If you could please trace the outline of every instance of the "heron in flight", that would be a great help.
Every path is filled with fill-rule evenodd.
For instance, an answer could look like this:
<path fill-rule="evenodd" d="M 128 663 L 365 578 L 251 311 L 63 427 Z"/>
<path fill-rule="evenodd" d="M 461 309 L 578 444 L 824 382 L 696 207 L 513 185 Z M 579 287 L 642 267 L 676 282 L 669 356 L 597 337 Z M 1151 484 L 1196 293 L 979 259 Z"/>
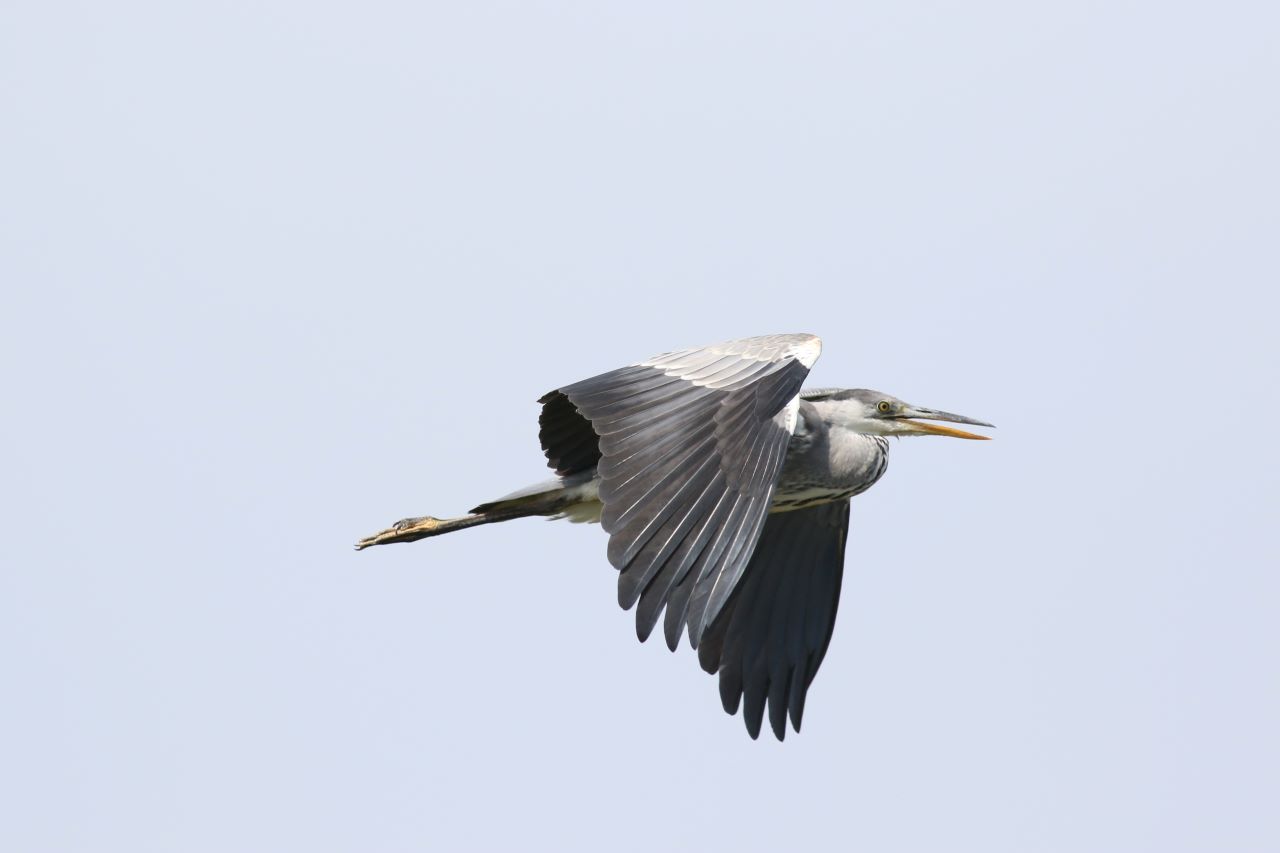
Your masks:
<path fill-rule="evenodd" d="M 666 643 L 674 651 L 684 632 L 707 673 L 718 674 L 722 704 L 729 715 L 741 708 L 750 737 L 758 738 L 767 705 L 770 725 L 779 741 L 785 737 L 787 716 L 798 733 L 807 692 L 828 647 L 837 610 L 851 499 L 871 487 L 886 472 L 889 436 L 937 435 L 968 439 L 987 437 L 929 421 L 993 426 L 971 418 L 911 405 L 888 394 L 862 389 L 800 389 L 821 348 L 820 338 L 805 333 L 756 337 L 668 353 L 551 391 L 541 398 L 540 442 L 556 478 L 479 506 L 460 518 L 411 517 L 357 543 L 357 549 L 424 538 L 473 526 L 532 516 L 599 522 L 609 535 L 607 558 L 619 572 L 618 599 L 623 609 L 635 606 L 637 635 L 644 642 L 662 618 Z"/>

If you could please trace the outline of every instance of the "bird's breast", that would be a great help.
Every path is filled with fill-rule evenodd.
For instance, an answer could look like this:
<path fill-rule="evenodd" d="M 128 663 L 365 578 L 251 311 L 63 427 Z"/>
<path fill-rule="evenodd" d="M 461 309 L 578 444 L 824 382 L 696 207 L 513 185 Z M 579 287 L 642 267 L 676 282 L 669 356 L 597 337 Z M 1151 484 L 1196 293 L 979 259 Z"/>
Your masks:
<path fill-rule="evenodd" d="M 857 493 L 856 489 L 845 488 L 841 489 L 818 485 L 792 484 L 786 489 L 780 484 L 773 497 L 770 508 L 771 513 L 782 512 L 807 508 L 846 499 Z"/>

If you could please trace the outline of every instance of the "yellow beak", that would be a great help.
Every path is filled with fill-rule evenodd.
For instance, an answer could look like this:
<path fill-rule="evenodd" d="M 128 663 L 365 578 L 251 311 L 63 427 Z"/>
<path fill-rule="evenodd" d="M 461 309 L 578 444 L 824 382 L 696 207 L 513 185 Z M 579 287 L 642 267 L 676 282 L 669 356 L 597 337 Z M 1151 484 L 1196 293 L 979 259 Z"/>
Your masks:
<path fill-rule="evenodd" d="M 975 440 L 990 440 L 989 436 L 976 434 L 941 425 L 912 420 L 908 422 L 914 430 L 920 433 L 947 436 L 964 439 Z"/>

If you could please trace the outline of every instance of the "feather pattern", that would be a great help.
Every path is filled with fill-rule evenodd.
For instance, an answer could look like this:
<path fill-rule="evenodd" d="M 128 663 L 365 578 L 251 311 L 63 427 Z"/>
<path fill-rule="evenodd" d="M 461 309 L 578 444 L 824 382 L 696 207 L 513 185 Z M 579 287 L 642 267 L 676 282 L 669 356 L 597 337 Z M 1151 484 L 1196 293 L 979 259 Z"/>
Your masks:
<path fill-rule="evenodd" d="M 602 526 L 610 535 L 608 557 L 620 572 L 618 598 L 624 609 L 637 605 L 637 635 L 646 640 L 665 608 L 665 638 L 673 650 L 684 627 L 694 648 L 736 587 L 763 527 L 796 420 L 800 388 L 820 350 L 820 341 L 812 335 L 775 335 L 669 353 L 556 390 L 542 397 L 541 440 L 550 465 L 563 476 L 593 463 L 598 475 Z"/>

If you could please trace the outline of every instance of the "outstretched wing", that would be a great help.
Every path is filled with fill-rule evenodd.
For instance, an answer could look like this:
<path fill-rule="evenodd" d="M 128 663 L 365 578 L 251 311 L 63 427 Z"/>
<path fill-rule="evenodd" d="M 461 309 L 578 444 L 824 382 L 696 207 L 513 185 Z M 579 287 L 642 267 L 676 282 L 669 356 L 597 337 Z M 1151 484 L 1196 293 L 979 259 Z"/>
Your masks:
<path fill-rule="evenodd" d="M 722 705 L 732 715 L 742 702 L 744 720 L 752 738 L 758 737 L 767 700 L 771 727 L 779 740 L 784 740 L 788 711 L 795 731 L 799 731 L 807 692 L 828 647 L 837 611 L 849 517 L 849 500 L 773 514 L 769 518 L 738 589 L 705 634 L 699 652 L 700 663 L 709 674 L 718 672 Z"/>
<path fill-rule="evenodd" d="M 800 387 L 820 351 L 820 339 L 811 335 L 776 335 L 741 340 L 666 354 L 559 389 L 542 397 L 541 440 L 550 464 L 563 476 L 595 467 L 600 480 L 601 524 L 610 535 L 608 557 L 619 572 L 619 602 L 625 609 L 637 604 L 637 634 L 646 640 L 664 608 L 666 642 L 674 650 L 684 625 L 695 648 L 737 584 L 762 528 L 796 420 Z"/>

